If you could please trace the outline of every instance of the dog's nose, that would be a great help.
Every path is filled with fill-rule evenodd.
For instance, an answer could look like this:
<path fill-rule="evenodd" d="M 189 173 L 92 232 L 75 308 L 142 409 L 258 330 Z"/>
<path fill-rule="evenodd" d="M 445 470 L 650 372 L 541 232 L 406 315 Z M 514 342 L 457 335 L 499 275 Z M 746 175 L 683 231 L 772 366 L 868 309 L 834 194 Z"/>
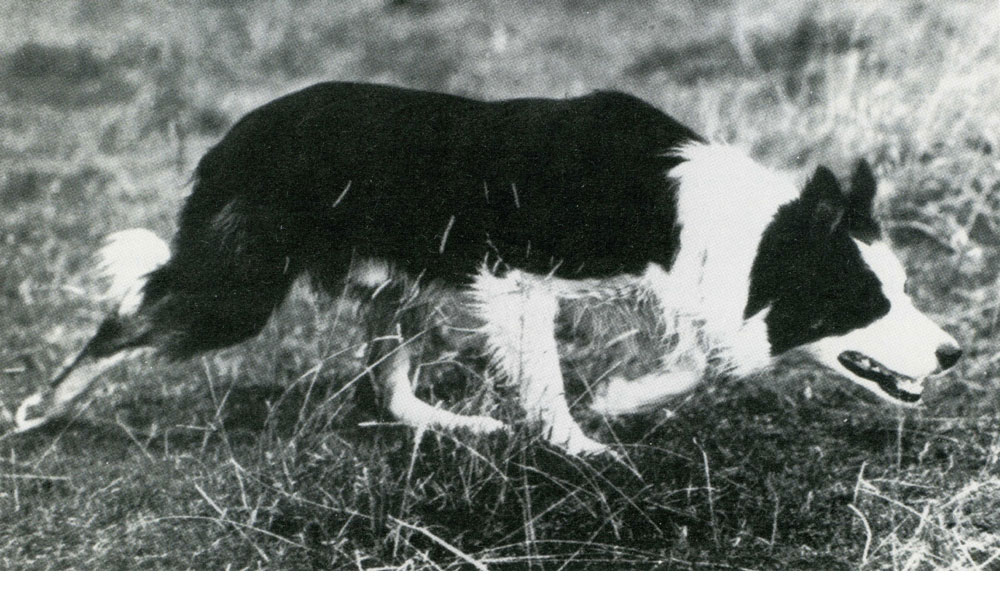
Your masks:
<path fill-rule="evenodd" d="M 938 347 L 935 353 L 942 370 L 946 370 L 949 369 L 957 363 L 963 352 L 961 348 L 951 343 L 946 343 Z"/>

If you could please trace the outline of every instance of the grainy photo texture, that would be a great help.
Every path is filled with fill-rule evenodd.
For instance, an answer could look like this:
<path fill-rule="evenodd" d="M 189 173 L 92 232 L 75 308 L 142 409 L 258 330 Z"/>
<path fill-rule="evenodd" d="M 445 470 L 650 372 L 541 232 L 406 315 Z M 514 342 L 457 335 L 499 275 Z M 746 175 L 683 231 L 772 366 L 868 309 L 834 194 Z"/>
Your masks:
<path fill-rule="evenodd" d="M 645 0 L 471 3 L 430 0 L 120 2 L 14 0 L 0 12 L 0 569 L 642 570 L 989 569 L 1000 565 L 1000 423 L 993 337 L 998 313 L 1000 9 L 996 3 Z"/>

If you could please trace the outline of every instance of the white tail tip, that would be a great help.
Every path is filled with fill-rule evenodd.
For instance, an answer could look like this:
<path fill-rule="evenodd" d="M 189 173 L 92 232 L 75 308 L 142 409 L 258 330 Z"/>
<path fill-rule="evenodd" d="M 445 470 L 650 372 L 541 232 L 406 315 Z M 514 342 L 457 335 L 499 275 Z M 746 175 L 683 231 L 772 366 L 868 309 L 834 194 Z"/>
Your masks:
<path fill-rule="evenodd" d="M 150 272 L 166 263 L 170 257 L 170 249 L 166 243 L 149 230 L 137 228 L 120 231 L 109 235 L 105 240 L 105 244 L 97 253 L 99 274 L 107 280 L 108 287 L 102 298 L 115 303 L 119 314 L 130 314 L 136 310 L 141 302 L 145 278 Z"/>

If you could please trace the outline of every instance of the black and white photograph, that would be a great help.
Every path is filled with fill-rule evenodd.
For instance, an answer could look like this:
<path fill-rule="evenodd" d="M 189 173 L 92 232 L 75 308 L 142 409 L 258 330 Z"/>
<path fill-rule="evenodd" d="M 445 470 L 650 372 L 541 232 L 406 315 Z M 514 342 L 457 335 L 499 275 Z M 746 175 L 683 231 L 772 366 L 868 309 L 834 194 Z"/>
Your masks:
<path fill-rule="evenodd" d="M 1000 2 L 914 0 L 488 0 L 6 0 L 0 7 L 0 571 L 966 571 L 1000 569 L 1000 240 Z"/>

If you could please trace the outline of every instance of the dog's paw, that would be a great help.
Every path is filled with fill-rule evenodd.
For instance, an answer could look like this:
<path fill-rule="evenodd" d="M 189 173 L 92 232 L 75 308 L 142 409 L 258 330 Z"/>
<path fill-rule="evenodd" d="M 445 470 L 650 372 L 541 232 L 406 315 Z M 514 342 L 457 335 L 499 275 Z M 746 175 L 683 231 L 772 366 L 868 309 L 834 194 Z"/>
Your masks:
<path fill-rule="evenodd" d="M 567 453 L 574 456 L 586 458 L 602 456 L 617 457 L 617 453 L 607 445 L 587 437 L 581 437 L 570 441 L 564 448 Z"/>
<path fill-rule="evenodd" d="M 13 418 L 14 431 L 20 433 L 39 427 L 47 421 L 49 417 L 47 409 L 48 400 L 43 393 L 39 392 L 26 398 L 20 403 Z"/>
<path fill-rule="evenodd" d="M 564 427 L 550 428 L 546 436 L 547 441 L 572 456 L 587 457 L 614 454 L 610 447 L 587 436 L 576 424 L 573 423 Z"/>
<path fill-rule="evenodd" d="M 564 443 L 556 444 L 567 454 L 573 456 L 584 458 L 601 456 L 614 454 L 613 450 L 607 445 L 585 436 L 581 436 L 571 439 Z"/>

